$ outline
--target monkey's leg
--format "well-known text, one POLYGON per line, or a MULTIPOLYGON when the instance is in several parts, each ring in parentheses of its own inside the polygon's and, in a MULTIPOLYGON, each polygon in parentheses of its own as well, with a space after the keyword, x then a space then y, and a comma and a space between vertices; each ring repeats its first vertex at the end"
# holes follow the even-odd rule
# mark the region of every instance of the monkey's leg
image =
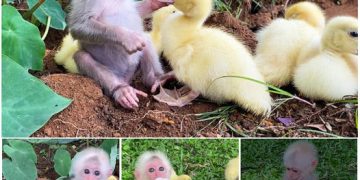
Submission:
POLYGON ((86 75, 94 79, 105 89, 105 93, 111 95, 115 100, 117 102, 124 108, 133 109, 138 106, 139 98, 138 100, 137 94, 142 96, 147 97, 147 94, 132 87, 127 82, 120 78, 119 78, 114 74, 105 66, 99 63, 95 60, 93 58, 90 54, 84 51, 79 51, 74 54, 74 59, 81 73, 86 75))
POLYGON ((143 82, 146 86, 150 87, 164 74, 161 63, 160 63, 158 54, 157 54, 155 49, 150 39, 147 35, 146 38, 146 45, 144 51, 143 49, 143 54, 140 61, 140 65, 142 73, 142 78, 143 82))

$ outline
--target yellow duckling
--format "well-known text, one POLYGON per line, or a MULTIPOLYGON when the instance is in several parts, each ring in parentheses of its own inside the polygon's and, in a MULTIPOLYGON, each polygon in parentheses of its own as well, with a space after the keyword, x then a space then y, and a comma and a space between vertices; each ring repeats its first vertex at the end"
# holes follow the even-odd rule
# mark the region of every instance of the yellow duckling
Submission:
POLYGON ((228 162, 228 163, 225 169, 225 180, 238 180, 239 178, 239 173, 240 169, 239 165, 240 161, 239 162, 239 157, 236 158, 232 159, 228 162))
POLYGON ((300 4, 298 7, 295 3, 294 8, 290 6, 287 12, 289 19, 278 18, 272 22, 258 33, 257 36, 258 44, 256 50, 255 61, 266 82, 278 86, 283 86, 288 84, 291 82, 294 69, 297 63, 300 52, 302 48, 314 40, 314 37, 318 37, 321 33, 317 28, 313 27, 312 22, 307 22, 308 19, 315 19, 314 21, 317 26, 321 26, 325 18, 320 8, 312 3, 308 2, 304 5, 300 4), (314 7, 312 8, 301 9, 307 7, 314 7), (294 15, 299 14, 301 15, 294 15))
POLYGON ((170 6, 164 7, 154 12, 152 16, 152 31, 149 33, 155 48, 156 48, 158 54, 161 54, 162 50, 161 45, 161 33, 160 35, 161 26, 162 22, 171 14, 176 12, 178 10, 172 5, 168 5, 170 6))
POLYGON ((175 0, 174 6, 181 12, 172 14, 167 18, 162 26, 161 31, 163 51, 174 71, 173 72, 178 80, 184 83, 190 87, 192 91, 187 98, 191 100, 195 98, 200 94, 214 101, 218 102, 233 101, 256 114, 264 115, 270 112, 272 101, 266 87, 248 80, 236 78, 228 78, 216 79, 223 76, 242 76, 258 80, 263 81, 263 77, 258 71, 250 53, 244 45, 229 34, 214 28, 203 27, 204 22, 209 15, 212 9, 212 0, 175 0))
POLYGON ((107 180, 117 180, 119 179, 115 176, 110 176, 110 178, 109 176, 107 180))
POLYGON ((170 180, 191 180, 192 178, 191 177, 187 175, 183 175, 177 176, 176 172, 173 170, 172 171, 171 175, 170 180))
POLYGON ((343 16, 339 16, 330 20, 326 26, 321 41, 321 53, 301 64, 296 69, 294 75, 294 83, 296 87, 303 95, 312 99, 324 100, 329 101, 342 99, 341 98, 346 95, 355 95, 358 90, 358 62, 357 58, 358 46, 358 22, 356 18, 343 16))
POLYGON ((302 20, 306 22, 315 28, 317 28, 320 32, 324 29, 326 22, 325 16, 321 8, 314 3, 306 1, 302 2, 296 3, 289 7, 285 10, 285 19, 289 19, 287 20, 293 19, 302 20))
POLYGON ((61 46, 60 50, 56 53, 54 58, 55 62, 59 65, 62 65, 68 72, 73 73, 79 73, 77 66, 73 58, 73 55, 80 49, 78 41, 73 39, 70 33, 64 37, 61 46))

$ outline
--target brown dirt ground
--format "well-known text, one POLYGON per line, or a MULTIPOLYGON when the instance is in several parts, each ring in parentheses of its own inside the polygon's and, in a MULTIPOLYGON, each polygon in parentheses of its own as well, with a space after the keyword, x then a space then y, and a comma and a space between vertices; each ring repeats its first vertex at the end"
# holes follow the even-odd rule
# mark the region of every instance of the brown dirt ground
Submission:
MULTIPOLYGON (((59 46, 64 32, 54 31, 46 40, 48 50, 45 59, 45 70, 34 74, 39 77, 56 92, 66 97, 73 99, 73 103, 64 111, 53 116, 47 124, 32 136, 37 137, 191 137, 235 137, 243 135, 250 136, 268 136, 313 137, 326 136, 323 132, 344 136, 357 136, 354 120, 355 107, 348 104, 327 104, 323 102, 316 102, 315 108, 296 100, 289 101, 277 108, 269 118, 257 117, 239 108, 233 113, 227 121, 216 121, 211 124, 207 122, 199 122, 193 114, 212 111, 222 106, 207 101, 201 98, 196 100, 192 104, 182 108, 172 107, 157 102, 151 97, 141 99, 140 107, 134 111, 125 110, 114 103, 111 99, 104 95, 99 86, 91 79, 78 75, 68 74, 54 63, 53 59, 55 48, 59 46), (280 117, 294 117, 294 124, 288 127, 276 120, 280 117), (229 128, 226 123, 230 124, 239 134, 229 128), (314 130, 318 132, 308 132, 314 130)), ((207 25, 219 27, 235 35, 247 45, 253 51, 255 46, 254 32, 262 27, 278 16, 282 15, 282 7, 280 3, 273 6, 265 2, 263 8, 255 13, 250 11, 245 16, 241 17, 244 21, 240 21, 225 13, 215 13, 207 20, 207 25)), ((343 0, 340 5, 336 5, 334 1, 324 0, 316 0, 325 9, 328 18, 337 15, 348 14, 357 17, 357 0, 343 0)), ((134 87, 148 92, 137 77, 134 81, 134 87)), ((292 86, 284 88, 293 93, 297 93, 292 86)), ((275 100, 280 98, 274 95, 275 100)), ((152 23, 146 22, 147 26, 152 23)))

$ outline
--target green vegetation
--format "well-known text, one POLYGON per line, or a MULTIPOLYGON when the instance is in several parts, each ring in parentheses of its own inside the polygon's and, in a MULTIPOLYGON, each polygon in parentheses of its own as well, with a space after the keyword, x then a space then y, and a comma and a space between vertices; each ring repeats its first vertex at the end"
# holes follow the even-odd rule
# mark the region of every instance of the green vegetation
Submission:
POLYGON ((43 126, 48 121, 52 115, 61 111, 71 103, 71 100, 58 95, 37 78, 28 73, 28 69, 40 71, 43 69, 43 60, 45 53, 45 46, 44 39, 47 33, 49 27, 63 30, 66 26, 65 19, 65 13, 58 2, 54 0, 47 0, 46 2, 42 0, 27 0, 30 9, 20 13, 14 6, 6 5, 14 1, 3 1, 2 11, 4 15, 2 17, 2 72, 2 110, 2 135, 5 137, 28 137, 43 126), (46 31, 42 38, 38 26, 39 22, 47 25, 46 31))
POLYGON ((197 180, 224 179, 224 170, 225 166, 230 159, 236 157, 238 154, 239 144, 237 139, 207 139, 209 140, 201 139, 163 139, 159 140, 151 139, 146 140, 142 139, 135 139, 131 140, 122 140, 122 179, 127 180, 134 179, 133 174, 137 158, 145 151, 152 150, 158 150, 167 154, 177 174, 186 174, 197 180))
MULTIPOLYGON (((53 163, 53 167, 44 167, 47 169, 53 169, 58 175, 57 180, 63 179, 67 179, 71 164, 71 155, 89 146, 103 148, 109 155, 111 160, 111 164, 114 170, 118 157, 118 140, 113 139, 103 140, 54 140, 56 139, 48 140, 38 140, 4 140, 3 145, 3 151, 4 155, 2 160, 3 164, 3 175, 7 180, 32 179, 34 180, 38 178, 38 172, 43 170, 37 169, 36 165, 39 159, 51 159, 53 163), (35 152, 36 148, 39 152, 35 152)), ((41 163, 41 167, 45 164, 41 163)))
MULTIPOLYGON (((292 140, 273 140, 266 139, 262 140, 241 140, 241 169, 242 167, 241 175, 242 179, 252 180, 261 179, 280 179, 283 173, 282 156, 288 145, 296 141, 292 140)), ((356 179, 357 175, 357 143, 356 139, 351 140, 343 139, 323 139, 319 140, 308 140, 316 146, 319 154, 319 164, 317 168, 317 172, 319 175, 319 179, 356 179)))

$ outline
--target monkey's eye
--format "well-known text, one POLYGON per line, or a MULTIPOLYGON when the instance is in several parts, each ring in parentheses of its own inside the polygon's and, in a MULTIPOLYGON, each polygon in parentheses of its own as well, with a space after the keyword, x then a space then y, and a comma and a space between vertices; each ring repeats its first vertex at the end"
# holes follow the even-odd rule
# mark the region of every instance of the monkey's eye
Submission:
POLYGON ((297 172, 299 171, 294 169, 293 172, 295 173, 299 173, 297 172))
POLYGON ((357 38, 358 36, 358 32, 352 31, 353 32, 349 32, 349 35, 352 37, 357 38))
POLYGON ((90 170, 89 169, 85 169, 84 172, 86 174, 90 174, 90 170))
POLYGON ((100 175, 100 171, 97 170, 94 172, 95 176, 99 176, 100 175))
POLYGON ((154 168, 150 168, 149 171, 150 172, 154 172, 156 170, 154 168))
POLYGON ((164 171, 164 167, 160 167, 159 170, 160 171, 164 171))

